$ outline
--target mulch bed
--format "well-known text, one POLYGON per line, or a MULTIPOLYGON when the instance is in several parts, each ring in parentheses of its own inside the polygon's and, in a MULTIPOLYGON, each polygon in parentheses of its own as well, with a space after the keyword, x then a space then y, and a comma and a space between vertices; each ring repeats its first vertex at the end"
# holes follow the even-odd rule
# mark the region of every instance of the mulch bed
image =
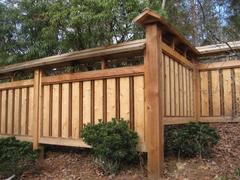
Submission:
MULTIPOLYGON (((165 157, 165 162, 166 160, 163 179, 180 179, 178 180, 186 179, 190 180, 201 179, 240 179, 236 174, 237 168, 240 168, 240 123, 224 123, 222 124, 212 124, 211 126, 215 127, 219 131, 221 138, 219 142, 214 148, 211 157, 205 159, 200 157, 188 159, 178 159, 174 157, 165 157)), ((103 179, 129 179, 133 180, 142 179, 146 179, 146 165, 137 164, 133 166, 125 168, 120 174, 113 176, 105 176, 100 169, 93 164, 91 160, 91 156, 87 150, 80 150, 65 148, 57 148, 53 149, 51 148, 46 151, 46 156, 43 160, 39 160, 36 165, 27 171, 22 175, 21 179, 82 179, 86 180, 103 179)))

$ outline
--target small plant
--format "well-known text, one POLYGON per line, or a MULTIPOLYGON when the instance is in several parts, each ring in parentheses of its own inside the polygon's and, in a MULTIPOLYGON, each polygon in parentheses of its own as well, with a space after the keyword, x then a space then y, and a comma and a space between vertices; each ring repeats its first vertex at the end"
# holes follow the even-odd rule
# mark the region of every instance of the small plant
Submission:
POLYGON ((99 123, 95 125, 89 124, 85 126, 82 132, 83 141, 92 146, 94 161, 106 174, 113 174, 118 172, 122 168, 124 164, 130 163, 136 159, 137 155, 137 150, 138 138, 137 133, 129 129, 127 122, 122 119, 118 120, 113 118, 111 122, 105 122, 100 120, 99 123))
POLYGON ((237 177, 240 177, 240 167, 236 169, 235 173, 237 177))
POLYGON ((166 153, 172 152, 176 155, 186 157, 192 157, 198 155, 202 156, 207 155, 209 154, 212 147, 219 141, 220 137, 216 130, 212 128, 207 124, 197 123, 189 123, 189 124, 177 126, 172 126, 165 129, 165 149, 166 153))
POLYGON ((31 166, 35 161, 38 156, 37 152, 32 150, 32 146, 31 143, 18 141, 15 137, 11 137, 7 138, 1 138, 0 141, 0 175, 4 177, 8 177, 13 175, 13 174, 17 177, 21 175, 23 171, 31 166))

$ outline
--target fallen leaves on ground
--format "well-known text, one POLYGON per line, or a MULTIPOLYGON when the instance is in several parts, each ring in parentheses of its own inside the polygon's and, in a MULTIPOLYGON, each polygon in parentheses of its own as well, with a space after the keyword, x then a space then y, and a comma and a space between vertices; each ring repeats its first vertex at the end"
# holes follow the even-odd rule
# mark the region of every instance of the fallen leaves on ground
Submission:
MULTIPOLYGON (((210 158, 204 159, 199 157, 188 159, 178 159, 175 157, 165 157, 164 174, 164 179, 190 180, 208 180, 213 179, 217 180, 228 179, 240 179, 236 174, 236 170, 240 167, 240 123, 224 123, 220 124, 218 123, 210 125, 217 128, 221 137, 220 141, 214 148, 210 158)), ((34 167, 22 175, 22 179, 71 179, 82 180, 80 179, 89 180, 100 179, 104 180, 111 179, 123 180, 127 179, 136 180, 146 179, 146 164, 144 167, 137 165, 130 167, 126 167, 121 173, 117 175, 105 176, 101 170, 92 163, 91 156, 87 150, 77 150, 79 151, 66 150, 62 151, 62 147, 57 150, 47 150, 45 159, 39 160, 34 167)))

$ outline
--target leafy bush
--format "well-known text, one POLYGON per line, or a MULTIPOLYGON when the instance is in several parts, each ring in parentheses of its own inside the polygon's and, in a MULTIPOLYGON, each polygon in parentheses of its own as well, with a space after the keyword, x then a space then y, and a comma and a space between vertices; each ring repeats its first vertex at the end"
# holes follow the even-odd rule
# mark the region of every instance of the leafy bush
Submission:
POLYGON ((83 141, 92 146, 93 154, 96 163, 103 169, 106 174, 112 174, 117 172, 123 165, 127 163, 131 163, 137 156, 137 150, 138 138, 137 133, 129 129, 127 122, 122 119, 118 120, 113 118, 111 122, 107 122, 99 121, 99 123, 95 125, 89 124, 85 126, 82 132, 83 141))
POLYGON ((238 177, 240 177, 240 167, 235 170, 235 175, 238 177))
POLYGON ((0 175, 4 177, 8 177, 13 175, 17 176, 21 175, 24 170, 32 165, 38 156, 37 152, 32 150, 32 146, 31 143, 18 141, 15 137, 11 137, 7 138, 1 138, 0 141, 0 175))
POLYGON ((192 157, 198 155, 202 156, 207 155, 209 154, 212 147, 219 141, 220 137, 216 130, 212 128, 207 124, 197 123, 188 123, 190 124, 176 126, 172 126, 165 128, 165 150, 166 154, 169 153, 173 153, 176 155, 186 157, 192 157))

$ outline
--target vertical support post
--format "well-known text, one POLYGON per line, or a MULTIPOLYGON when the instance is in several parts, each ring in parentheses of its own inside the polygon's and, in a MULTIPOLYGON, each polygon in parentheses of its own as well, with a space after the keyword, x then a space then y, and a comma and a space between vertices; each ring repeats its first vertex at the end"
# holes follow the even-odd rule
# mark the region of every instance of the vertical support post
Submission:
POLYGON ((36 69, 34 72, 34 98, 33 115, 33 149, 39 149, 39 115, 40 99, 41 81, 41 71, 40 69, 36 69))
POLYGON ((152 24, 148 24, 145 26, 146 36, 146 48, 144 56, 145 80, 145 98, 146 102, 145 105, 145 109, 147 121, 147 125, 146 130, 147 134, 146 138, 148 157, 148 170, 149 174, 148 175, 150 179, 159 179, 163 172, 164 150, 164 136, 163 113, 163 86, 162 82, 163 76, 162 68, 163 64, 162 57, 162 53, 160 45, 161 45, 161 31, 156 22, 152 24))
POLYGON ((198 65, 194 60, 193 64, 194 62, 194 93, 195 99, 194 103, 195 101, 194 108, 195 106, 194 113, 196 121, 199 121, 200 117, 200 73, 198 67, 198 65))

